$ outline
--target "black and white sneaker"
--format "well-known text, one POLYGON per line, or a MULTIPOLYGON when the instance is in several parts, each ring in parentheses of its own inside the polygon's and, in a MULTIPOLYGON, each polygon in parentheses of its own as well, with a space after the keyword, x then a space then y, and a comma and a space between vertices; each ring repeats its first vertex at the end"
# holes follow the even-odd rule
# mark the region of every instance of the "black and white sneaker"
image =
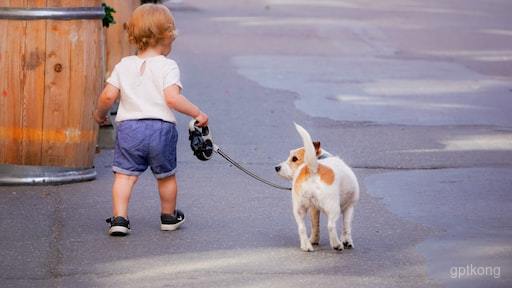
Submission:
POLYGON ((161 214, 161 230, 164 231, 173 231, 179 228, 184 221, 185 217, 182 211, 176 209, 174 214, 161 214))
POLYGON ((106 222, 110 224, 111 226, 109 230, 109 234, 112 236, 125 236, 130 233, 130 225, 129 220, 121 216, 117 216, 106 219, 106 222))

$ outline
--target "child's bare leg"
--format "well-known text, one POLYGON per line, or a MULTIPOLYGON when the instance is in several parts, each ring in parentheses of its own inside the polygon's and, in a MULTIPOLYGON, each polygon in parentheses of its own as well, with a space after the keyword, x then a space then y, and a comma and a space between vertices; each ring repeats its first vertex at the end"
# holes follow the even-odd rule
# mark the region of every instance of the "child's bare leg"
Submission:
POLYGON ((162 179, 158 179, 158 187, 160 195, 161 207, 161 214, 173 214, 176 208, 177 188, 177 183, 175 175, 173 175, 162 179))
POLYGON ((138 176, 131 176, 119 173, 115 173, 114 183, 113 185, 112 194, 113 216, 121 216, 127 219, 128 213, 128 205, 133 188, 136 182, 137 182, 138 176))

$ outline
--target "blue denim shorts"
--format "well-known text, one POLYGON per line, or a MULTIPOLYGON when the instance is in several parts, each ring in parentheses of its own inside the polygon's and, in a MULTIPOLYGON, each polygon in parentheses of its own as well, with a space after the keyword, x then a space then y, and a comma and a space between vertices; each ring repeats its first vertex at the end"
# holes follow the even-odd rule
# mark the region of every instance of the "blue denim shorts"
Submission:
POLYGON ((161 179, 175 174, 177 165, 176 154, 176 148, 178 137, 178 133, 174 123, 164 121, 156 119, 141 119, 137 120, 126 120, 121 122, 117 125, 116 136, 116 141, 113 164, 112 168, 114 172, 132 176, 137 176, 143 173, 149 166, 157 179, 161 179))

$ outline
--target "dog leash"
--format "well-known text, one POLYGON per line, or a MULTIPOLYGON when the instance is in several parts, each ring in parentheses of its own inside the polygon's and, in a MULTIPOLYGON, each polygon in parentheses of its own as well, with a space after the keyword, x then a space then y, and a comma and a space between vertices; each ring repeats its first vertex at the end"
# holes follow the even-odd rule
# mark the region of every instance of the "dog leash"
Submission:
POLYGON ((275 184, 263 178, 248 170, 242 166, 234 160, 229 157, 226 153, 222 151, 218 145, 214 144, 213 147, 213 151, 216 152, 226 160, 245 173, 255 179, 259 181, 277 189, 290 191, 291 189, 290 187, 286 187, 275 184))
POLYGON ((213 152, 217 152, 221 156, 230 163, 248 175, 259 181, 277 189, 286 190, 290 191, 291 188, 278 185, 271 182, 259 176, 245 168, 222 151, 218 145, 214 144, 210 129, 206 126, 200 127, 196 126, 197 122, 194 120, 189 121, 189 134, 190 146, 194 154, 199 160, 203 161, 207 161, 213 156, 213 152))

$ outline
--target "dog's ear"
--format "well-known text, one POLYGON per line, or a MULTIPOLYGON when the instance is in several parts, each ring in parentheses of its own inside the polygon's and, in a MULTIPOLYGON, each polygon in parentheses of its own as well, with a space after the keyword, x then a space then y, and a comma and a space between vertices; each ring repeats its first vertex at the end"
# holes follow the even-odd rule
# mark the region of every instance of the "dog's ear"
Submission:
POLYGON ((319 156, 321 152, 320 150, 321 146, 321 143, 318 141, 313 141, 313 143, 315 150, 317 156, 319 156))

